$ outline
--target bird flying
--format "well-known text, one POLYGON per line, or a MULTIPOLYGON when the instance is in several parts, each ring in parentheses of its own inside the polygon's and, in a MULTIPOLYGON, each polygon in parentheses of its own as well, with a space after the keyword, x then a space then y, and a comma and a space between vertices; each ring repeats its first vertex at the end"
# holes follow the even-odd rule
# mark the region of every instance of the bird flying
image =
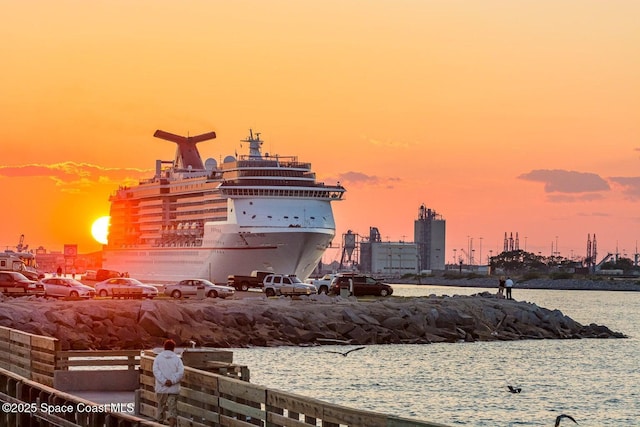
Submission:
POLYGON ((510 385, 507 385, 509 392, 514 393, 519 393, 523 390, 519 387, 514 387, 510 385))
POLYGON ((364 347, 358 347, 345 352, 333 351, 327 351, 325 352, 339 354, 345 357, 350 353, 356 351, 364 349, 366 347, 362 346, 364 347))
POLYGON ((562 415, 557 416, 555 423, 555 427, 561 426, 560 425, 560 423, 563 418, 567 418, 574 422, 574 423, 578 424, 576 420, 572 417, 568 415, 564 414, 560 414, 562 415))

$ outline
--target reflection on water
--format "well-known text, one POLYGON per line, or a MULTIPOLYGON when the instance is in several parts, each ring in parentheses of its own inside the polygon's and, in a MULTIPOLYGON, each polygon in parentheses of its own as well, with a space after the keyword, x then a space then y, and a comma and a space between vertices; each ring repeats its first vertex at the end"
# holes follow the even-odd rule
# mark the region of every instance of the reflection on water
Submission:
MULTIPOLYGON (((324 351, 349 349, 342 346, 234 349, 234 362, 249 365, 252 382, 353 407, 443 423, 448 425, 485 426, 552 426, 557 415, 564 413, 574 416, 581 426, 638 426, 640 417, 640 364, 637 358, 640 353, 640 292, 564 291, 514 289, 514 297, 551 309, 560 309, 563 313, 584 324, 598 323, 629 335, 630 339, 586 340, 536 340, 505 342, 416 345, 373 345, 344 357, 324 351), (512 394, 507 391, 507 384, 522 387, 522 394, 512 394)), ((471 295, 484 289, 404 285, 394 285, 394 296, 453 295, 471 295)))

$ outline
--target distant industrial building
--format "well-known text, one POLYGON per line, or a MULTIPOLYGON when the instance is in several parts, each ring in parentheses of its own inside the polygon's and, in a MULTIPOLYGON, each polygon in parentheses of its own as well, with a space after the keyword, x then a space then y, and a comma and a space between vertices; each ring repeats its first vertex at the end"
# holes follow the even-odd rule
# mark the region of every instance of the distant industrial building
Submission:
POLYGON ((418 218, 414 224, 414 242, 394 241, 383 242, 377 227, 370 227, 369 236, 360 236, 349 230, 343 237, 343 253, 339 269, 351 269, 382 276, 402 276, 406 274, 416 274, 425 270, 445 270, 445 220, 433 210, 422 205, 419 210, 418 218))
POLYGON ((434 210, 426 208, 424 204, 420 206, 418 218, 414 224, 414 238, 418 248, 419 260, 419 271, 430 270, 445 270, 445 246, 446 224, 445 220, 434 210))
POLYGON ((369 240, 360 243, 360 271, 385 276, 401 276, 407 274, 416 274, 418 271, 418 255, 416 243, 407 243, 402 241, 394 242, 382 242, 380 238, 380 233, 376 227, 370 227, 370 233, 369 240))

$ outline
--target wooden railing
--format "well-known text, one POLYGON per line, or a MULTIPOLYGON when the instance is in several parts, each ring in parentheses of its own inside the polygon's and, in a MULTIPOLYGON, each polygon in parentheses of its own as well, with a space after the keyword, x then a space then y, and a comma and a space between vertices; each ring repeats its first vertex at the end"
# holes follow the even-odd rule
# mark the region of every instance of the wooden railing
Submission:
POLYGON ((102 350, 98 351, 94 350, 70 350, 68 351, 60 351, 56 352, 56 357, 55 370, 66 370, 70 367, 79 368, 112 367, 116 366, 127 367, 128 370, 135 370, 139 364, 139 359, 141 354, 141 350, 102 350))
POLYGON ((53 380, 55 365, 56 354, 60 349, 60 344, 58 340, 54 338, 41 336, 28 333, 5 327, 0 327, 0 367, 21 376, 49 386, 53 386, 53 380))
POLYGON ((112 292, 112 299, 139 299, 143 298, 143 289, 139 288, 131 287, 125 287, 123 288, 113 288, 111 292, 112 292))
POLYGON ((90 391, 128 391, 132 392, 139 388, 139 372, 138 367, 140 354, 140 350, 84 351, 73 350, 57 352, 53 386, 60 390, 69 392, 90 391))
MULTIPOLYGON (((441 424, 409 419, 368 411, 359 410, 325 402, 315 399, 268 388, 237 379, 219 375, 185 366, 185 375, 182 381, 178 405, 179 425, 196 427, 219 426, 239 427, 257 425, 271 427, 309 427, 310 425, 328 427, 348 426, 387 427, 419 426, 424 427, 447 427, 441 424)), ((139 411, 143 416, 155 417, 156 399, 154 391, 153 359, 151 355, 143 354, 140 360, 140 372, 139 411)))
POLYGON ((31 380, 4 369, 0 369, 0 401, 4 402, 0 414, 0 426, 48 426, 81 427, 162 427, 162 425, 152 420, 144 419, 134 415, 134 406, 130 404, 112 404, 100 405, 31 380), (57 408, 66 408, 61 411, 57 408))
MULTIPOLYGON (((442 424, 409 419, 346 407, 249 383, 249 373, 246 367, 232 364, 221 350, 221 360, 204 359, 195 364, 203 369, 186 366, 178 403, 179 426, 201 427, 218 426, 238 427, 258 425, 268 427, 351 426, 384 427, 447 427, 442 424)), ((69 368, 127 366, 118 372, 133 374, 140 382, 134 382, 134 388, 139 385, 137 402, 140 415, 155 418, 156 400, 152 367, 154 358, 152 352, 128 351, 61 351, 59 341, 54 338, 38 336, 0 326, 0 400, 13 403, 28 402, 80 405, 94 404, 51 387, 56 374, 73 373, 69 368)), ((50 421, 63 419, 69 422, 52 425, 79 426, 159 426, 126 413, 82 413, 74 410, 72 414, 56 415, 39 413, 35 418, 50 421)), ((28 415, 0 414, 0 425, 30 425, 28 415)), ((99 371, 86 371, 95 376, 99 371)))

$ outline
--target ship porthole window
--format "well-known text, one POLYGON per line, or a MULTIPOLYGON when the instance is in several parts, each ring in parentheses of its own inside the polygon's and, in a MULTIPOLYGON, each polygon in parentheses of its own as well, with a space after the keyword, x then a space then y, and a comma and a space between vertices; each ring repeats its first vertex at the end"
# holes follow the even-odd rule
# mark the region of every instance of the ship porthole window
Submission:
POLYGON ((269 216, 267 217, 271 219, 273 217, 271 215, 267 215, 269 216))
POLYGON ((252 205, 253 205, 253 202, 250 201, 249 204, 252 205))
POLYGON ((246 215, 246 211, 242 211, 244 212, 242 213, 246 215))
POLYGON ((299 217, 298 216, 294 216, 294 219, 299 219, 299 217))
POLYGON ((315 217, 311 216, 310 218, 311 220, 315 220, 315 217))
POLYGON ((256 215, 254 215, 253 214, 252 219, 255 219, 256 215))
POLYGON ((285 220, 286 219, 290 218, 288 216, 284 216, 285 220))

